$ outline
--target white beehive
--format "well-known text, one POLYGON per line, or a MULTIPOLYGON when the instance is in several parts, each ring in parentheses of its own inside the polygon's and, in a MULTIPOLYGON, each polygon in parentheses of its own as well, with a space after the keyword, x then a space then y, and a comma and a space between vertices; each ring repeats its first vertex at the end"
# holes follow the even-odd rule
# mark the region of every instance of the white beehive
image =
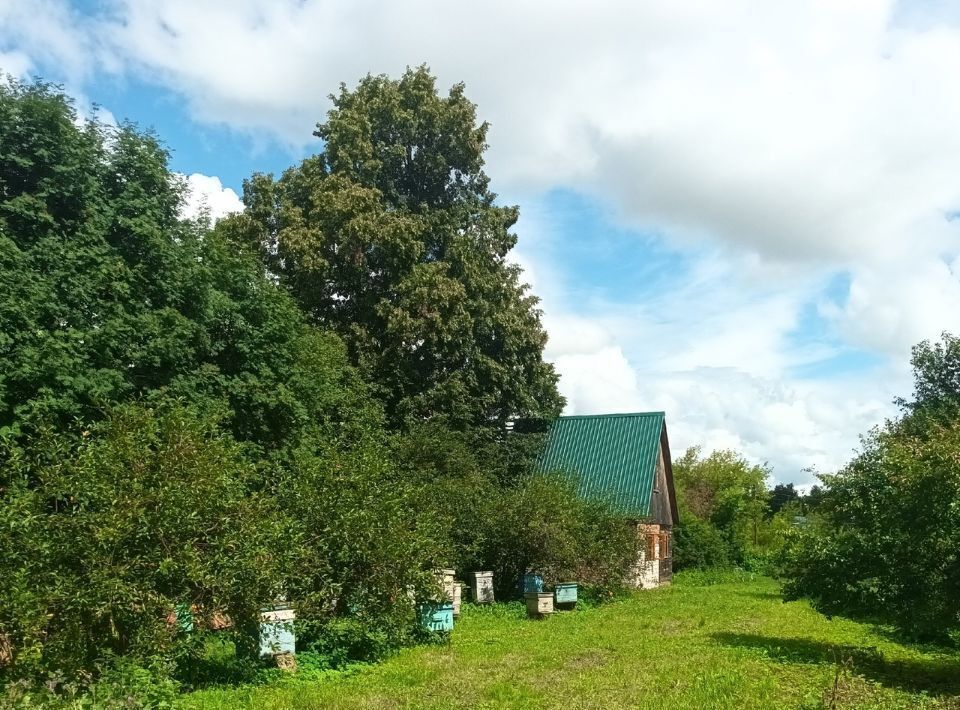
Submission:
POLYGON ((473 579, 471 592, 474 603, 494 603, 493 571, 479 571, 472 573, 473 579))
POLYGON ((453 614, 456 618, 460 615, 462 598, 462 590, 463 586, 462 583, 456 582, 453 587, 453 594, 452 598, 453 610, 453 614))

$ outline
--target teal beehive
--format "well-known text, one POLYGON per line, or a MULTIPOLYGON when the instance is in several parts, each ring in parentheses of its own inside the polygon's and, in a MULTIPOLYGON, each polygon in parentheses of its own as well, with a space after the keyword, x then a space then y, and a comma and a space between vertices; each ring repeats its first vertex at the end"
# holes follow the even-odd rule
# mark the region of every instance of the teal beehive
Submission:
POLYGON ((554 587, 555 604, 561 608, 571 608, 575 607, 578 599, 578 587, 577 583, 559 583, 554 587))
POLYGON ((454 626, 453 611, 453 602, 424 602, 419 605, 418 610, 420 624, 422 628, 432 631, 452 631, 454 626))

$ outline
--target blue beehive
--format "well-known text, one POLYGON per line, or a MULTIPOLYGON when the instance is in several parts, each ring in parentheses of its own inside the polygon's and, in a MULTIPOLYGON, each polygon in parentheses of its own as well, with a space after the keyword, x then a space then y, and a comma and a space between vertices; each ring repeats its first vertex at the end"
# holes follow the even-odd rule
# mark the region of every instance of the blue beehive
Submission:
POLYGON ((524 575, 523 582, 523 593, 536 593, 543 592, 544 585, 542 576, 539 573, 531 572, 524 575))
POLYGON ((281 654, 295 654, 294 611, 288 604, 280 604, 261 609, 261 618, 259 631, 261 656, 275 656, 281 654))
POLYGON ((555 587, 554 591, 555 597, 555 602, 558 606, 565 607, 572 607, 576 605, 578 597, 577 596, 578 588, 577 583, 558 583, 555 587))
POLYGON ((452 602, 425 602, 418 605, 418 610, 420 625, 424 628, 431 631, 452 631, 454 626, 453 613, 453 606, 452 602))

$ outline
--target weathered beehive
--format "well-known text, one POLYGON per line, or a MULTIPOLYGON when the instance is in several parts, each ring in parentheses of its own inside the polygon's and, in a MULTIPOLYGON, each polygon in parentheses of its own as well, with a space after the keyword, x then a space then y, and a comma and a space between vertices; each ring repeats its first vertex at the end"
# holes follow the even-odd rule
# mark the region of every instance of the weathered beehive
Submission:
POLYGON ((453 586, 453 594, 452 598, 453 614, 456 617, 460 616, 462 599, 462 594, 463 584, 459 582, 455 582, 453 586))
POLYGON ((557 608, 566 609, 571 609, 575 607, 578 599, 578 585, 574 582, 568 583, 559 583, 555 585, 554 592, 555 603, 557 608))
POLYGON ((260 654, 264 657, 295 653, 295 639, 294 626, 295 616, 294 611, 288 603, 278 603, 261 609, 259 630, 260 644, 260 654))
POLYGON ((524 594, 528 616, 532 618, 541 618, 554 612, 554 597, 553 593, 547 592, 528 592, 524 594))
POLYGON ((493 571, 478 571, 471 574, 473 578, 471 591, 474 603, 494 603, 493 571))
POLYGON ((442 601, 453 602, 455 582, 454 580, 455 574, 455 570, 451 569, 440 569, 435 573, 442 588, 442 601))

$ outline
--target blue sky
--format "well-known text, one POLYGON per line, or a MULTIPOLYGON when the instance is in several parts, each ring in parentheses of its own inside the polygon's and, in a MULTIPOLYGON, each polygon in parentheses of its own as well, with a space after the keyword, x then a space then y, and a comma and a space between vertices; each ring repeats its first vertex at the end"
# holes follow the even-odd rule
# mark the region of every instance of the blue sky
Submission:
POLYGON ((830 471, 847 461, 861 433, 893 413, 892 398, 909 393, 909 346, 946 330, 960 331, 960 224, 945 217, 959 210, 960 40, 957 12, 945 2, 737 0, 718 6, 693 0, 646 3, 599 0, 586 15, 576 3, 491 2, 480 12, 432 0, 405 3, 272 0, 121 0, 70 3, 65 0, 0 0, 0 68, 21 77, 38 76, 64 84, 85 113, 96 103, 111 115, 155 129, 172 151, 172 164, 217 213, 237 208, 243 179, 255 171, 278 172, 321 147, 310 131, 328 108, 327 94, 369 72, 397 75, 406 66, 428 62, 444 88, 462 79, 482 118, 491 121, 488 171, 503 202, 521 205, 517 259, 540 298, 550 339, 546 356, 557 365, 570 413, 666 409, 674 447, 735 448, 754 461, 771 463, 776 479, 811 483, 810 467, 830 471))

